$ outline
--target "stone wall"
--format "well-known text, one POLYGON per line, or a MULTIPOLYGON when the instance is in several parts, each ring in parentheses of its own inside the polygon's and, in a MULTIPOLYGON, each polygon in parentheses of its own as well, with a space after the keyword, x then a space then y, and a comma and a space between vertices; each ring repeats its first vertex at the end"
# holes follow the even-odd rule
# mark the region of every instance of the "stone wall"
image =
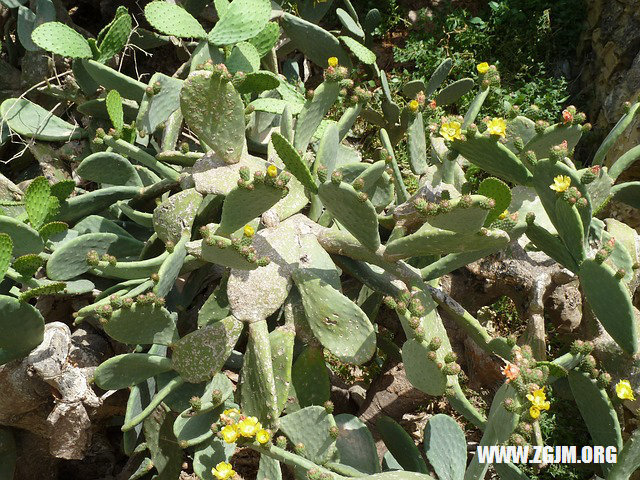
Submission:
MULTIPOLYGON (((586 109, 589 120, 593 123, 595 133, 602 132, 606 133, 617 121, 623 113, 623 103, 637 98, 640 93, 640 0, 587 0, 588 15, 587 22, 578 50, 580 65, 579 81, 589 105, 586 109)), ((612 148, 608 163, 633 146, 640 144, 640 119, 636 121, 612 148)), ((633 174, 635 178, 640 178, 640 165, 636 165, 633 174)))

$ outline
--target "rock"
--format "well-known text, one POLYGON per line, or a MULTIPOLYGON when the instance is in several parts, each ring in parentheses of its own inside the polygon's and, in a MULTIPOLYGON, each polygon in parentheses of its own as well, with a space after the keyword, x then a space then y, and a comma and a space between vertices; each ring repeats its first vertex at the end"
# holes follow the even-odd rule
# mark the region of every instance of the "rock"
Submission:
POLYGON ((582 299, 578 282, 574 281, 557 287, 546 300, 545 307, 545 311, 559 332, 573 332, 580 325, 582 318, 582 299))

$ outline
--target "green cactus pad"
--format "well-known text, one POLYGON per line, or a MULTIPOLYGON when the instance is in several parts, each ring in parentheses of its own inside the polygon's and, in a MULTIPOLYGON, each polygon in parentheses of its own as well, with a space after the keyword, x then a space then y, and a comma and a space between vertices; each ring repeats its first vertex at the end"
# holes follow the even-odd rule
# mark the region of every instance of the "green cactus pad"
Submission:
POLYGON ((37 229, 42 226, 52 207, 54 208, 57 204, 57 200, 54 196, 55 205, 52 204, 51 197, 51 189, 49 183, 45 177, 41 176, 36 178, 30 183, 25 192, 24 199, 25 207, 31 226, 37 229))
POLYGON ((274 48, 280 36, 280 29, 278 23, 274 22, 268 22, 263 29, 263 30, 253 37, 248 40, 257 50, 260 58, 264 57, 268 53, 274 48))
POLYGON ((252 38, 260 33, 265 27, 269 20, 271 12, 271 3, 267 0, 233 0, 226 11, 208 35, 209 42, 215 45, 226 45, 235 44, 252 38))
MULTIPOLYGON (((17 35, 21 45, 28 51, 38 51, 39 47, 34 43, 31 37, 33 30, 41 24, 55 21, 56 15, 55 8, 51 0, 39 0, 35 2, 35 13, 27 7, 23 5, 18 6, 18 15, 16 29, 17 35)), ((7 1, 4 5, 7 6, 7 1)))
POLYGON ((250 270, 258 268, 257 264, 248 262, 246 258, 237 251, 231 247, 230 240, 227 248, 220 248, 214 244, 210 245, 205 242, 199 240, 187 243, 186 247, 188 253, 207 262, 235 269, 244 270, 250 270))
POLYGON ((49 222, 41 227, 38 231, 42 240, 46 242, 48 240, 52 237, 67 231, 69 226, 63 222, 49 222))
POLYGON ((366 424, 357 417, 349 414, 340 414, 335 416, 335 420, 339 430, 339 434, 336 444, 339 454, 341 464, 350 466, 361 472, 368 474, 372 474, 379 473, 381 470, 374 439, 366 424))
POLYGON ((0 339, 0 366, 15 359, 25 356, 42 342, 44 334, 44 319, 38 310, 30 304, 22 302, 15 298, 10 296, 0 295, 0 327, 3 333, 0 339))
POLYGON ((270 426, 275 424, 279 415, 277 394, 272 363, 272 352, 266 319, 249 324, 249 338, 243 359, 243 365, 241 373, 241 411, 248 415, 255 416, 266 425, 270 426))
POLYGON ((219 371, 230 354, 238 339, 242 330, 243 324, 231 316, 225 319, 191 333, 180 339, 173 348, 172 364, 174 368, 186 382, 197 383, 209 380, 219 371))
POLYGON ((339 168, 343 175, 343 182, 352 183, 357 179, 361 179, 365 182, 362 191, 368 195, 371 202, 375 206, 377 211, 380 211, 394 201, 394 188, 389 175, 385 172, 386 168, 386 163, 382 160, 371 164, 361 163, 345 165, 339 168))
POLYGON ((427 216, 426 221, 432 226, 440 229, 447 230, 464 234, 470 234, 479 230, 485 224, 488 213, 487 207, 483 207, 483 204, 487 203, 488 198, 481 195, 469 195, 470 204, 466 204, 462 197, 449 201, 450 206, 450 210, 434 215, 427 216))
POLYGON ((256 48, 250 42, 241 42, 234 46, 229 56, 225 62, 225 64, 231 74, 235 74, 239 72, 246 73, 256 72, 260 67, 260 56, 256 48))
POLYGON ((452 83, 444 88, 436 95, 435 99, 438 106, 444 106, 449 105, 457 101, 474 87, 475 83, 472 78, 463 78, 452 83))
POLYGON ((54 295, 60 293, 65 293, 66 284, 63 282, 50 282, 34 288, 24 291, 20 294, 18 298, 20 302, 26 302, 33 298, 45 295, 54 295))
POLYGON ((447 415, 437 414, 429 419, 424 431, 424 448, 426 456, 429 462, 434 469, 440 480, 463 480, 467 461, 467 443, 464 434, 461 429, 453 418, 447 415))
POLYGON ((338 82, 329 82, 325 81, 315 89, 313 97, 307 101, 299 115, 297 120, 293 144, 296 150, 304 152, 316 131, 320 125, 322 120, 338 98, 340 90, 340 86, 338 82))
POLYGON ((313 462, 321 465, 331 460, 336 454, 337 450, 335 440, 330 435, 330 429, 337 426, 335 421, 332 415, 326 412, 324 407, 318 406, 310 406, 281 418, 280 429, 294 445, 301 443, 304 445, 305 449, 303 456, 313 462))
POLYGON ((82 60, 83 67, 95 82, 109 90, 117 90, 123 98, 130 99, 140 103, 144 95, 146 86, 145 84, 130 77, 101 63, 91 60, 82 60))
MULTIPOLYGON (((520 138, 525 146, 536 134, 535 129, 535 122, 524 116, 516 116, 516 117, 507 121, 506 137, 506 141, 505 145, 515 154, 519 154, 519 150, 515 148, 515 140, 520 138)), ((548 152, 545 152, 545 157, 548 152)))
POLYGON ((387 448, 403 469, 415 472, 427 473, 427 467, 419 451, 410 435, 395 421, 391 418, 382 414, 376 421, 376 429, 382 438, 387 448))
POLYGON ((375 64, 377 58, 375 53, 366 47, 356 40, 350 37, 346 36, 338 36, 339 40, 347 46, 347 47, 360 62, 367 65, 371 65, 375 64))
MULTIPOLYGON (((506 399, 511 398, 514 402, 516 408, 519 404, 514 389, 506 382, 496 393, 493 399, 482 439, 480 443, 481 446, 499 445, 507 441, 518 423, 519 415, 506 410, 503 404, 506 399)), ((480 464, 476 454, 469 464, 464 478, 466 480, 473 480, 484 477, 490 464, 488 463, 480 464)))
POLYGON ((631 298, 628 289, 621 279, 616 278, 614 269, 605 264, 599 264, 595 260, 587 259, 580 265, 579 274, 580 282, 586 298, 595 315, 606 330, 622 349, 631 354, 637 353, 638 347, 637 331, 631 298))
POLYGON ((392 241, 387 244, 384 256, 391 260, 395 260, 423 255, 445 254, 473 250, 479 250, 502 246, 506 246, 510 240, 508 235, 500 230, 490 230, 484 235, 479 232, 471 233, 461 233, 440 229, 425 223, 419 230, 412 234, 392 241))
POLYGON ((5 233, 1 233, 0 236, 0 283, 5 275, 11 263, 12 254, 13 248, 13 243, 11 237, 5 233))
POLYGON ((412 172, 417 175, 423 174, 426 170, 427 166, 427 159, 426 154, 427 150, 424 123, 422 113, 418 112, 412 120, 409 125, 407 132, 408 139, 407 144, 409 157, 409 161, 412 172))
POLYGON ((318 188, 310 171, 300 154, 289 141, 277 132, 272 132, 271 141, 278 155, 290 172, 308 189, 314 193, 318 193, 318 188))
POLYGON ((47 22, 37 27, 33 32, 31 37, 34 43, 43 49, 65 57, 76 58, 91 58, 93 55, 90 45, 82 35, 63 23, 57 22, 47 22))
POLYGON ((97 152, 86 157, 78 166, 76 172, 83 179, 100 183, 117 186, 142 186, 142 182, 136 170, 131 163, 127 159, 116 153, 112 152, 97 152))
POLYGON ((620 119, 602 142, 600 146, 594 155, 593 161, 593 165, 602 165, 605 159, 607 154, 616 141, 622 134, 634 121, 635 117, 640 111, 640 102, 636 102, 630 106, 629 109, 620 119))
POLYGON ((49 259, 46 266, 47 276, 53 280, 69 280, 86 272, 91 268, 87 261, 87 255, 90 251, 94 251, 101 255, 106 254, 111 245, 118 240, 118 236, 111 233, 91 233, 79 236, 65 243, 55 250, 49 259))
POLYGON ((183 453, 178 444, 177 440, 174 435, 172 426, 175 420, 175 414, 166 411, 162 408, 158 408, 152 412, 145 420, 143 426, 144 435, 147 447, 150 453, 152 464, 159 473, 158 478, 172 479, 179 478, 182 468, 183 453))
POLYGON ((206 448, 200 448, 195 451, 193 462, 193 468, 198 477, 204 480, 215 480, 211 472, 220 462, 226 462, 230 461, 231 457, 234 453, 236 448, 235 444, 228 444, 215 437, 206 448))
POLYGON ((404 84, 402 88, 402 93, 407 99, 412 100, 421 92, 425 93, 426 86, 423 80, 418 79, 416 80, 412 80, 404 84))
POLYGON ((110 253, 114 254, 119 258, 123 257, 138 256, 144 245, 144 243, 131 236, 127 231, 114 222, 106 218, 95 215, 89 215, 74 226, 73 230, 77 232, 81 235, 87 233, 112 233, 118 235, 118 240, 115 241, 110 248, 110 253))
POLYGON ((300 50, 310 60, 323 68, 327 66, 327 61, 329 57, 334 57, 338 58, 340 64, 350 69, 352 65, 347 52, 341 47, 337 38, 329 32, 311 22, 285 12, 282 21, 282 26, 285 32, 291 39, 296 48, 300 50))
POLYGON ((567 247, 569 251, 578 264, 584 260, 586 254, 585 252, 583 235, 584 231, 581 218, 576 206, 570 204, 562 198, 557 198, 556 203, 555 214, 558 221, 556 226, 559 234, 563 242, 567 247))
POLYGON ((611 192, 615 201, 624 203, 636 209, 640 209, 640 181, 636 181, 632 182, 627 182, 616 185, 611 188, 611 192))
MULTIPOLYGON (((289 396, 295 398, 296 408, 302 408, 314 405, 323 405, 330 397, 330 381, 326 363, 324 359, 323 349, 321 347, 307 346, 297 357, 292 367, 292 381, 290 389, 289 396)), ((287 411, 291 411, 291 405, 287 405, 287 411)))
POLYGON ((254 100, 248 106, 256 111, 281 115, 284 111, 285 107, 289 107, 290 112, 294 115, 300 114, 304 106, 304 103, 291 103, 287 100, 282 99, 261 97, 254 100))
POLYGON ((33 138, 37 140, 50 141, 66 141, 83 138, 87 136, 86 132, 79 126, 70 124, 36 104, 24 98, 9 98, 0 104, 0 114, 10 129, 15 132, 28 138, 33 138))
POLYGON ((508 185, 499 179, 490 177, 483 180, 480 184, 477 193, 484 196, 492 199, 495 201, 495 205, 489 212, 485 221, 484 225, 487 226, 494 222, 503 212, 509 208, 512 198, 511 191, 508 185))
MULTIPOLYGON (((603 232, 601 242, 606 243, 611 237, 615 237, 615 244, 612 252, 606 262, 613 268, 617 269, 624 268, 626 272, 623 280, 629 284, 640 272, 633 270, 633 265, 640 260, 640 246, 637 246, 636 239, 637 234, 635 230, 626 224, 617 220, 612 218, 605 219, 606 227, 606 232, 603 232)), ((633 282, 630 287, 633 288, 633 282)))
POLYGON ((554 177, 559 176, 568 176, 571 180, 571 187, 576 187, 582 195, 589 201, 587 206, 579 208, 579 212, 583 225, 584 231, 584 235, 587 235, 591 221, 592 211, 592 207, 589 195, 585 185, 581 182, 578 174, 576 170, 560 162, 555 162, 545 159, 537 162, 534 169, 533 184, 543 206, 551 221, 557 229, 559 220, 555 212, 556 199, 558 198, 558 193, 549 188, 554 182, 554 177))
POLYGON ((190 231, 197 213, 203 200, 203 196, 194 189, 187 189, 173 195, 168 198, 155 208, 153 214, 153 227, 159 238, 165 243, 171 242, 175 244, 179 242, 184 232, 190 231))
POLYGON ((215 434, 211 429, 211 425, 217 422, 221 414, 224 410, 224 405, 210 411, 195 415, 189 415, 190 410, 185 411, 183 415, 179 415, 173 423, 173 432, 176 437, 181 448, 186 448, 203 443, 215 434))
POLYGON ((277 460, 272 459, 266 455, 261 455, 260 458, 258 471, 256 479, 259 480, 282 480, 282 473, 281 469, 280 464, 277 460))
POLYGON ((265 91, 276 89, 280 84, 280 78, 272 72, 266 71, 257 71, 252 73, 249 73, 243 77, 241 82, 236 85, 238 92, 242 94, 257 93, 261 93, 265 91))
POLYGON ((170 345, 178 339, 176 324, 169 311, 164 308, 150 304, 135 303, 131 308, 122 308, 115 311, 104 326, 105 332, 114 339, 120 342, 130 344, 147 344, 170 345))
POLYGON ((452 148, 457 151, 468 160, 489 173, 502 178, 508 181, 525 185, 530 182, 532 175, 522 163, 518 157, 505 146, 490 137, 478 136, 470 137, 465 140, 454 140, 452 148))
POLYGON ((207 33, 198 21, 182 7, 162 1, 153 1, 145 6, 144 13, 147 20, 155 29, 164 34, 184 38, 190 38, 203 39, 207 37, 207 33))
POLYGON ((293 278, 300 292, 306 315, 309 325, 314 334, 323 345, 344 362, 360 364, 369 360, 375 352, 376 340, 374 329, 366 314, 355 304, 332 286, 327 280, 331 281, 331 269, 328 274, 323 272, 327 266, 334 266, 328 255, 317 243, 312 236, 314 246, 309 243, 302 249, 307 261, 303 263, 301 258, 300 268, 293 273, 293 278))
POLYGON ((124 125, 124 115, 122 99, 119 93, 115 90, 110 90, 106 98, 106 108, 110 119, 116 132, 120 132, 124 125))
POLYGON ((149 133, 155 132, 161 124, 165 123, 173 113, 177 111, 180 107, 180 92, 183 85, 183 81, 160 73, 155 73, 149 81, 149 87, 153 89, 157 89, 157 85, 160 84, 160 91, 151 95, 146 91, 142 99, 136 121, 137 128, 149 133))
POLYGON ((566 268, 573 272, 577 272, 579 267, 569 250, 558 236, 550 233, 544 228, 534 223, 528 226, 526 232, 527 237, 532 241, 534 245, 566 268))
POLYGON ((336 8, 336 14, 338 19, 346 31, 353 36, 360 38, 364 40, 365 34, 360 26, 348 12, 341 8, 336 8))
POLYGON ((251 190, 239 186, 233 189, 227 196, 223 205, 221 222, 216 232, 217 235, 227 236, 239 229, 261 215, 275 205, 282 197, 284 191, 264 183, 255 183, 251 190))
POLYGON ((524 151, 532 151, 536 154, 537 158, 548 158, 550 149, 566 140, 570 152, 577 145, 582 135, 582 127, 579 125, 566 126, 559 124, 548 127, 542 134, 537 134, 529 141, 525 144, 524 151))
POLYGON ((99 34, 97 46, 100 53, 97 60, 101 62, 106 62, 120 52, 125 46, 128 40, 132 30, 132 18, 125 7, 118 7, 115 18, 106 26, 102 30, 99 34))
POLYGON ((619 176, 621 174, 632 165, 640 158, 640 145, 639 145, 632 148, 619 157, 610 167, 608 171, 608 175, 615 181, 619 176))
POLYGON ((123 355, 117 355, 102 363, 95 371, 94 378, 96 385, 104 390, 119 390, 123 388, 131 387, 145 381, 146 379, 171 370, 171 360, 167 358, 157 355, 152 355, 145 353, 126 353, 123 355))
POLYGON ((490 91, 489 87, 480 90, 480 92, 475 96, 468 109, 464 117, 462 128, 465 129, 472 123, 474 123, 490 91))
POLYGON ((338 125, 333 123, 327 127, 319 143, 316 159, 318 166, 324 166, 327 170, 327 177, 329 178, 335 168, 338 155, 338 150, 340 141, 338 125))
POLYGON ((13 243, 13 252, 14 256, 20 256, 32 253, 40 253, 44 247, 43 242, 37 231, 25 224, 11 217, 0 215, 0 231, 9 235, 13 243))
MULTIPOLYGON (((106 98, 99 98, 97 99, 89 100, 77 106, 77 110, 81 113, 88 116, 108 120, 109 117, 106 106, 106 98)), ((138 103, 132 100, 124 99, 122 101, 125 122, 129 122, 134 121, 138 113, 138 103)))
MULTIPOLYGON (((569 384, 579 410, 588 429, 594 445, 615 446, 618 452, 622 449, 622 440, 621 429, 615 409, 605 390, 598 387, 595 381, 586 374, 576 370, 570 370, 568 376, 569 384)), ((604 464, 603 469, 606 473, 611 469, 612 465, 604 464)))
POLYGON ((622 450, 618 452, 617 463, 611 467, 607 480, 628 480, 640 467, 640 429, 636 428, 624 445, 622 450))
POLYGON ((376 209, 372 203, 366 198, 363 202, 359 197, 359 193, 349 184, 342 182, 338 185, 332 182, 328 182, 321 185, 319 189, 319 196, 325 206, 340 223, 343 226, 366 247, 372 250, 377 250, 380 245, 380 239, 378 229, 378 221, 376 209))
POLYGON ((450 72, 453 66, 453 59, 447 58, 435 69, 428 82, 425 91, 426 98, 430 98, 446 79, 450 72))
POLYGON ((278 414, 283 411, 289 397, 289 391, 292 380, 292 364, 293 360, 295 336, 296 336, 295 329, 285 326, 281 326, 269 333, 269 341, 271 348, 271 353, 273 372, 277 398, 277 410, 278 414))
MULTIPOLYGON (((175 246, 173 250, 170 254, 164 261, 158 271, 158 275, 159 279, 153 291, 158 297, 166 297, 173 288, 184 264, 187 255, 186 248, 186 244, 189 239, 189 235, 185 234, 175 246)), ((153 342, 157 343, 161 342, 153 342)))
POLYGON ((197 71, 190 74, 184 83, 180 97, 181 110, 187 123, 200 140, 213 149, 215 153, 227 163, 237 163, 241 158, 245 141, 244 134, 245 127, 244 112, 244 105, 240 96, 231 83, 220 76, 208 71, 197 71), (211 118, 215 118, 219 121, 211 122, 211 118))
MULTIPOLYGON (((13 264, 13 268, 22 276, 26 278, 31 278, 44 263, 44 260, 39 255, 33 254, 29 254, 16 258, 13 264)), ((4 234, 1 236, 10 241, 10 237, 4 234)), ((2 271, 2 267, 0 265, 0 273, 4 274, 6 270, 2 271)), ((8 249, 9 255, 11 252, 11 248, 8 249)), ((7 246, 3 247, 0 247, 1 251, 7 246)), ((2 253, 0 253, 0 257, 3 257, 2 253)), ((2 263, 1 259, 0 263, 2 263)))

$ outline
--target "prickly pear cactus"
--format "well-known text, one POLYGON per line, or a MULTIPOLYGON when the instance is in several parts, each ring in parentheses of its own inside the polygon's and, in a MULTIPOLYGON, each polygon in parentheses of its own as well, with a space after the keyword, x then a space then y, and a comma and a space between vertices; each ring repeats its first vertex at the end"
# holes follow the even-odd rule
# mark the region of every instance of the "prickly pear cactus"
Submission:
MULTIPOLYGON (((627 478, 640 467, 639 432, 629 418, 639 394, 637 311, 639 240, 636 230, 607 214, 610 200, 638 208, 638 181, 622 182, 620 177, 640 156, 638 146, 614 159, 612 146, 638 116, 640 101, 628 105, 627 112, 591 158, 574 158, 574 150, 590 127, 584 114, 569 105, 556 125, 532 120, 513 107, 501 117, 479 119, 485 101, 502 95, 498 68, 485 62, 458 80, 448 81, 454 60, 443 61, 430 77, 405 83, 377 66, 375 34, 383 15, 375 8, 361 16, 353 1, 271 2, 267 0, 153 1, 144 6, 144 20, 121 5, 95 38, 86 38, 65 18, 56 20, 50 1, 6 2, 5 40, 7 68, 30 63, 17 41, 32 53, 55 53, 52 64, 70 67, 0 105, 2 140, 25 141, 25 157, 14 155, 0 185, 0 388, 38 393, 39 435, 70 406, 95 410, 108 398, 123 413, 110 420, 122 430, 122 452, 129 456, 130 478, 179 478, 185 460, 201 480, 226 480, 242 473, 238 452, 255 452, 258 480, 282 480, 290 469, 297 479, 434 480, 484 479, 490 464, 468 454, 464 430, 474 430, 480 447, 542 445, 558 401, 573 402, 594 444, 619 448, 619 462, 596 471, 610 480, 627 478), (484 312, 467 311, 468 298, 452 298, 449 275, 469 274, 488 265, 500 265, 499 276, 514 284, 511 266, 536 261, 544 277, 574 288, 584 315, 583 338, 572 343, 543 329, 549 286, 542 280, 515 287, 539 292, 526 299, 526 322, 494 328, 484 312), (434 399, 419 443, 398 421, 379 413, 385 401, 375 390, 393 365, 415 389, 434 399), (56 324, 104 342, 100 365, 75 365, 77 345, 54 336, 56 324), (461 345, 499 375, 486 395, 486 410, 469 397, 473 368, 461 345), (142 51, 185 63, 135 76, 142 51), (335 399, 343 393, 362 401, 360 418, 335 399), (62 357, 65 369, 49 376, 50 363, 62 357), (438 411, 445 402, 456 412, 455 419, 438 411), (69 393, 80 384, 87 394, 81 400, 69 393)), ((12 478, 23 442, 4 426, 0 431, 0 478, 12 478)), ((528 478, 515 464, 493 465, 501 479, 528 478)), ((83 429, 69 443, 89 439, 93 417, 82 410, 83 429)), ((3 424, 24 414, 0 412, 3 424)))

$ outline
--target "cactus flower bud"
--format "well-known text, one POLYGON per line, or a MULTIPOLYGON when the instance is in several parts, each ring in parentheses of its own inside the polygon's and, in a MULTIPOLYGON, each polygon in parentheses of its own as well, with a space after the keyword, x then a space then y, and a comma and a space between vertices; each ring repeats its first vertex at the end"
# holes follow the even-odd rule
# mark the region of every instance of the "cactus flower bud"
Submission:
POLYGON ((332 414, 334 410, 334 403, 329 400, 325 402, 324 402, 323 406, 327 414, 332 414))

